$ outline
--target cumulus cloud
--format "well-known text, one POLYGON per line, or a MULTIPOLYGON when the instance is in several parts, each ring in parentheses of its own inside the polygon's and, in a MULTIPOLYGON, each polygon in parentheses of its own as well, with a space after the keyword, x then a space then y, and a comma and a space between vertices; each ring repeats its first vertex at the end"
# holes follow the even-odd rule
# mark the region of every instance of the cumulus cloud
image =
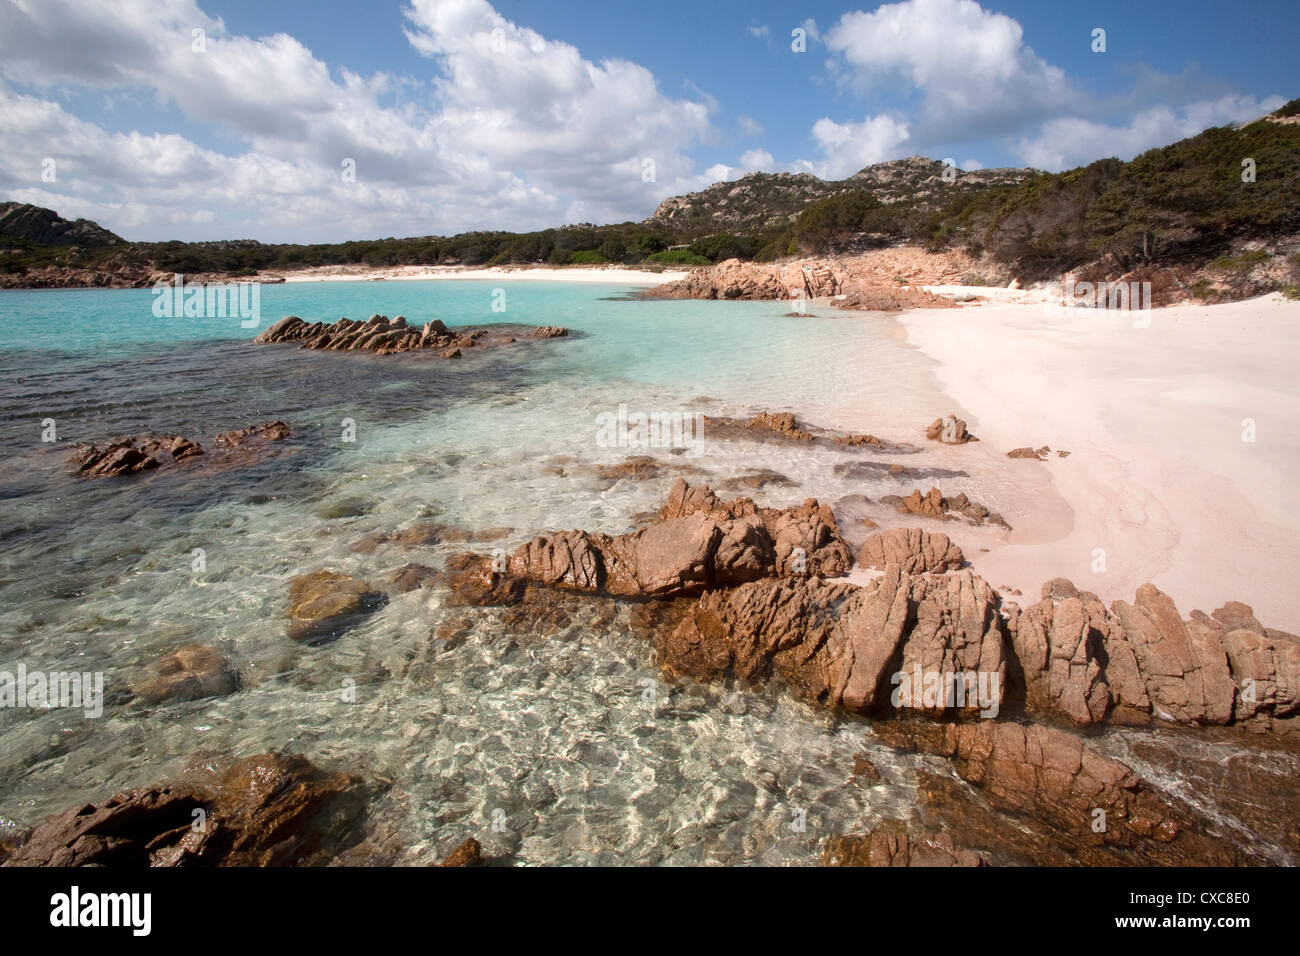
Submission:
POLYGON ((825 179, 842 179, 873 163, 897 157, 907 152, 905 146, 909 138, 909 128, 906 122, 886 114, 868 118, 860 123, 839 124, 827 118, 818 119, 811 131, 824 157, 818 162, 809 164, 813 172, 825 179))
POLYGON ((1113 155, 1125 161, 1147 149, 1191 136, 1209 127, 1251 121, 1280 107, 1285 101, 1279 96, 1260 99, 1244 96, 1226 96, 1215 100, 1192 103, 1180 109, 1160 106, 1140 111, 1129 123, 1116 125, 1074 117, 1063 117, 1050 120, 1032 135, 1020 138, 1015 145, 1016 152, 1029 165, 1048 170, 1058 170, 1088 163, 1103 156, 1113 155))
POLYGON ((138 238, 231 236, 231 221, 264 238, 300 239, 378 234, 420 234, 489 227, 536 228, 574 215, 593 220, 640 218, 665 196, 696 179, 688 148, 711 134, 710 102, 665 96, 648 69, 615 58, 592 63, 569 44, 550 40, 501 16, 486 0, 415 0, 405 11, 407 40, 431 61, 431 95, 412 97, 421 84, 380 73, 368 77, 330 67, 294 38, 283 34, 257 39, 233 35, 192 0, 44 0, 40 2, 0 3, 0 69, 10 85, 0 86, 0 183, 11 192, 36 190, 59 211, 81 209, 138 238), (146 91, 159 103, 240 143, 234 156, 202 147, 176 134, 113 133, 68 113, 57 100, 62 91, 87 89, 117 94, 146 91), (57 183, 39 182, 40 156, 61 159, 57 183), (355 161, 356 182, 344 182, 340 165, 355 161), (656 176, 643 177, 645 159, 654 159, 656 176), (202 50, 196 50, 194 30, 202 30, 202 50))
MULTIPOLYGON (((885 92, 896 92, 911 104, 906 112, 869 116, 861 122, 837 122, 825 116, 812 126, 812 137, 822 151, 821 159, 803 162, 809 169, 844 175, 868 162, 957 148, 975 141, 992 141, 1028 165, 1055 171, 1112 154, 1124 158, 1200 131, 1210 125, 1259 117, 1281 98, 1258 99, 1239 95, 1209 96, 1204 78, 1166 76, 1145 66, 1139 70, 1132 92, 1104 101, 1093 96, 1026 44, 1021 23, 1003 14, 985 9, 975 0, 903 0, 869 11, 846 12, 825 37, 828 71, 842 89, 871 99, 885 92)), ((963 168, 981 168, 969 159, 963 168)))

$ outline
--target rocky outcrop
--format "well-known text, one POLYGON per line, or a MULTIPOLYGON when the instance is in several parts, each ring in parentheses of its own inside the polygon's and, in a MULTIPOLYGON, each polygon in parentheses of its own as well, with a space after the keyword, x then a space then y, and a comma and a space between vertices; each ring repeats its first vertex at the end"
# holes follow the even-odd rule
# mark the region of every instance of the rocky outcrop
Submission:
POLYGON ((858 566, 883 571, 890 564, 898 565, 905 573, 940 572, 959 569, 966 562, 961 550, 943 534, 927 532, 914 528, 899 528, 872 534, 866 540, 859 554, 858 566))
POLYGON ((222 433, 216 436, 215 442, 220 445, 236 448, 251 443, 262 441, 278 441, 286 439, 292 434, 288 425, 280 420, 262 422, 256 425, 241 429, 222 433))
POLYGON ((192 643, 163 658, 154 665, 145 680, 133 689, 136 700, 148 705, 194 700, 209 697, 229 695, 239 689, 240 683, 238 672, 228 659, 212 648, 192 643))
POLYGON ((945 444, 962 444, 972 441, 979 441, 976 437, 969 433, 965 421, 953 414, 943 418, 937 418, 926 428, 926 437, 930 440, 940 441, 945 444))
POLYGON ((132 475, 201 458, 203 467, 209 469, 251 465, 268 453, 267 444, 284 440, 291 435, 289 426, 280 421, 268 421, 247 428, 218 434, 214 440, 215 453, 207 454, 202 446, 184 436, 140 436, 116 439, 102 447, 81 443, 74 446, 73 460, 80 474, 90 477, 107 477, 132 475))
POLYGON ((878 285, 859 285, 831 302, 834 307, 848 310, 865 311, 894 312, 917 308, 931 309, 960 307, 951 296, 937 295, 921 288, 882 284, 878 285))
POLYGON ((271 753, 245 759, 231 767, 213 784, 126 790, 101 803, 75 807, 35 827, 2 865, 9 866, 259 866, 322 865, 359 837, 357 824, 366 798, 358 777, 320 770, 303 756, 271 753))
MULTIPOLYGON (((518 341, 511 332, 518 332, 518 328, 501 325, 478 328, 449 328, 439 320, 433 320, 421 327, 410 326, 402 315, 393 319, 377 314, 365 322, 343 318, 334 323, 309 323, 296 316, 285 316, 252 340, 257 343, 297 343, 304 349, 336 351, 366 351, 383 354, 420 350, 430 352, 444 358, 460 357, 462 350, 493 348, 518 341)), ((531 329, 530 337, 546 339, 568 336, 568 330, 562 327, 547 326, 531 329)))
POLYGON ((383 592, 363 581, 332 570, 324 569, 298 576, 290 581, 288 635, 295 640, 317 642, 337 635, 356 623, 365 615, 381 606, 387 598, 383 592))
POLYGON ((1156 716, 1177 721, 1216 724, 1227 724, 1233 715, 1236 689, 1223 643, 1213 630, 1195 621, 1184 623, 1171 599, 1149 583, 1138 588, 1134 605, 1120 600, 1113 603, 1112 609, 1124 631, 1124 638, 1133 650, 1156 716))
POLYGON ((616 536, 575 530, 543 535, 517 548, 501 568, 494 568, 490 557, 462 558, 458 589, 464 595, 478 593, 495 601, 514 592, 499 590, 500 579, 506 578, 537 585, 622 596, 668 597, 695 594, 710 588, 729 587, 770 576, 806 574, 837 577, 850 571, 852 560, 829 508, 810 498, 800 506, 783 509, 759 508, 749 498, 724 502, 706 487, 691 488, 683 479, 677 479, 656 523, 631 533, 616 536))
POLYGON ((946 520, 955 516, 965 517, 978 526, 986 522, 1010 528, 1000 514, 990 512, 986 506, 972 500, 964 493, 949 497, 944 497, 937 487, 933 487, 923 496, 918 488, 904 498, 898 499, 887 497, 881 501, 896 502, 899 513, 946 520))
POLYGON ((780 413, 760 412, 744 426, 751 431, 765 431, 774 433, 784 438, 801 442, 811 441, 813 437, 811 433, 799 428, 793 413, 780 413))
POLYGON ((1050 453, 1051 449, 1047 445, 1037 449, 1027 446, 1007 451, 1007 457, 1014 459, 1024 459, 1045 460, 1050 453))
POLYGON ((1172 600, 1149 583, 1139 588, 1134 602, 1114 601, 1109 611, 1093 593, 1078 591, 1068 580, 1054 579, 1043 586, 1041 602, 1022 609, 1009 603, 1007 629, 1024 676, 1027 703, 1031 710, 1060 713, 1078 724, 1093 724, 1107 719, 1128 722, 1152 718, 1206 725, 1235 723, 1256 731, 1290 731, 1300 700, 1300 638, 1261 626, 1248 607, 1234 602, 1208 616, 1198 611, 1183 621, 1172 600))
POLYGON ((800 695, 824 705, 862 713, 892 713, 901 708, 943 712, 980 709, 979 702, 963 699, 959 708, 950 694, 926 700, 921 687, 911 690, 913 674, 986 674, 986 687, 1001 693, 1006 670, 1002 635, 998 625, 996 593, 968 570, 944 578, 905 574, 892 564, 883 577, 862 588, 814 579, 761 580, 727 591, 705 593, 670 633, 661 633, 655 642, 661 665, 670 673, 708 680, 730 675, 755 684, 778 675, 800 695))
POLYGON ((1172 864, 1226 865, 1243 862, 1205 832, 1205 823, 1167 800, 1124 763, 1104 755, 1069 731, 1047 726, 988 721, 953 724, 921 724, 907 721, 876 726, 877 738, 898 749, 912 749, 948 758, 961 778, 981 788, 986 799, 996 807, 1047 822, 1059 836, 1098 862, 1138 862, 1172 864))
POLYGON ((988 866, 987 860, 978 853, 956 846, 951 835, 945 832, 910 834, 904 829, 895 830, 880 828, 863 835, 850 835, 827 838, 823 843, 822 863, 826 866, 853 867, 971 867, 988 866))
POLYGON ((79 446, 73 454, 80 473, 89 477, 124 476, 158 468, 164 463, 179 462, 204 454, 202 447, 182 435, 161 437, 141 436, 114 440, 101 450, 98 446, 87 445, 79 446))

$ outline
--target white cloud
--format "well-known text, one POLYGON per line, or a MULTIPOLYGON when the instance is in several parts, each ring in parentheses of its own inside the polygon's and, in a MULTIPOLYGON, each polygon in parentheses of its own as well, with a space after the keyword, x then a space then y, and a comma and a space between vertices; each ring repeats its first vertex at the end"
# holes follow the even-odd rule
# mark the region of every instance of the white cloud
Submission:
POLYGON ((908 123, 887 115, 881 115, 868 118, 861 123, 839 124, 825 117, 813 124, 812 133, 823 155, 822 161, 808 165, 818 175, 826 179, 842 179, 871 164, 902 155, 909 137, 908 123))
POLYGON ((409 42, 433 60, 432 97, 414 98, 422 84, 380 73, 365 78, 343 69, 333 71, 298 41, 283 34, 257 39, 232 35, 191 0, 44 0, 40 2, 0 3, 0 73, 32 94, 0 85, 0 186, 40 191, 61 213, 79 207, 133 238, 164 238, 216 212, 210 228, 181 230, 182 238, 255 234, 261 238, 340 238, 365 234, 419 234, 494 227, 532 228, 550 224, 575 208, 594 221, 641 218, 662 198, 696 179, 687 149, 710 134, 710 103, 664 96, 650 71, 624 60, 586 61, 575 48, 509 22, 483 0, 415 0, 407 10, 409 42), (94 89, 115 96, 143 91, 241 144, 243 152, 226 156, 174 134, 112 133, 71 115, 56 100, 62 90, 94 89), (39 156, 61 157, 58 183, 39 182, 39 156), (343 183, 339 164, 347 157, 356 160, 356 183, 343 183), (192 50, 194 28, 206 30, 206 51, 192 50), (642 160, 655 159, 655 182, 642 180, 642 160))
POLYGON ((775 171, 777 165, 772 154, 763 149, 751 149, 742 154, 739 161, 741 169, 745 172, 752 172, 757 171, 768 172, 775 171))
MULTIPOLYGON (((826 36, 829 71, 841 87, 872 98, 884 91, 900 91, 916 103, 907 113, 869 116, 861 123, 818 120, 811 129, 823 158, 802 163, 814 170, 846 175, 865 163, 916 153, 952 152, 964 144, 991 140, 1029 165, 1056 170, 1112 155, 1128 158, 1143 150, 1187 137, 1211 125, 1256 118, 1281 98, 1260 99, 1238 95, 1206 97, 1206 84, 1193 69, 1189 76, 1172 77, 1144 68, 1130 94, 1104 102, 1079 89, 1060 68, 1039 57, 1026 43, 1020 22, 982 7, 974 0, 903 0, 866 12, 846 12, 826 36)), ((962 168, 983 168, 979 162, 969 159, 962 168)))
POLYGON ((751 117, 743 114, 737 117, 737 125, 745 135, 752 137, 757 137, 765 131, 763 125, 751 117))
POLYGON ((907 0, 881 6, 875 12, 847 12, 826 37, 827 48, 839 57, 831 62, 841 79, 861 89, 895 77, 921 93, 923 111, 931 121, 945 118, 969 121, 972 116, 999 116, 1013 108, 1019 111, 1063 106, 1071 92, 1063 71, 1041 59, 1023 41, 1023 30, 1017 21, 1002 14, 988 11, 972 0, 907 0))
POLYGON ((1146 150, 1194 135, 1209 127, 1253 120, 1280 107, 1285 101, 1278 95, 1261 100, 1245 96, 1226 96, 1218 99, 1193 103, 1176 110, 1166 106, 1153 107, 1140 112, 1127 124, 1115 125, 1074 117, 1062 117, 1050 120, 1032 135, 1020 138, 1015 145, 1015 151, 1026 164, 1051 171, 1055 171, 1089 163, 1104 156, 1114 155, 1125 161, 1146 150))

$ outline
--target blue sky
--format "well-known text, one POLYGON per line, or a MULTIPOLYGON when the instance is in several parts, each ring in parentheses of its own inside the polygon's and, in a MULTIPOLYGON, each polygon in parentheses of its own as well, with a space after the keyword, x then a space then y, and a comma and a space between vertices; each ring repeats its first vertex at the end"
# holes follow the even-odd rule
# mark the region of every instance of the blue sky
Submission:
POLYGON ((875 161, 919 153, 967 167, 1008 165, 1060 169, 1112 154, 1125 158, 1213 125, 1249 120, 1299 94, 1293 44, 1300 31, 1300 4, 1286 0, 1241 5, 1213 2, 976 3, 972 0, 905 0, 899 3, 645 2, 588 4, 529 0, 424 0, 354 4, 297 0, 0 0, 0 195, 95 219, 130 238, 319 241, 644 218, 663 197, 752 171, 806 171, 835 179, 875 161), (805 30, 807 52, 791 51, 791 29, 805 30), (1091 51, 1093 28, 1106 30, 1104 54, 1091 51))

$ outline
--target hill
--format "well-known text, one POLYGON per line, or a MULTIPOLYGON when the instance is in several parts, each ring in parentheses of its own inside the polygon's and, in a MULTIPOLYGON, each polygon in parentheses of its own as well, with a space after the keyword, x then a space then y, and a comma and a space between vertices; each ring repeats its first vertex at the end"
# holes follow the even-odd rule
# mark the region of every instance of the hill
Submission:
POLYGON ((0 247, 22 245, 98 247, 124 244, 125 240, 90 220, 80 219, 71 221, 64 219, 52 210, 30 204, 9 201, 0 203, 0 247))

